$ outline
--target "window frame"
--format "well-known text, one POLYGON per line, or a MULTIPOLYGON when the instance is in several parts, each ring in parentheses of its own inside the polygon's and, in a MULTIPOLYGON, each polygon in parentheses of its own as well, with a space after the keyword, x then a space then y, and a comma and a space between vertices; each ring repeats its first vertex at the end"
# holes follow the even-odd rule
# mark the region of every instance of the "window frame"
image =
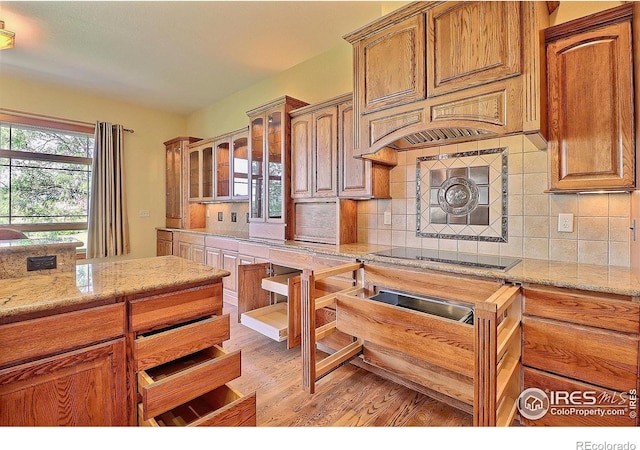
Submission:
MULTIPOLYGON (((91 135, 95 135, 95 127, 81 122, 68 121, 45 116, 29 115, 18 113, 6 113, 0 111, 0 122, 33 127, 52 129, 67 132, 83 133, 91 135)), ((45 154, 35 153, 16 150, 8 150, 0 148, 0 157, 16 159, 21 159, 46 161, 92 165, 92 158, 72 156, 45 154)), ((86 222, 67 222, 51 223, 29 224, 0 224, 0 228, 10 228, 25 232, 37 232, 77 230, 84 230, 88 229, 88 216, 86 222)))

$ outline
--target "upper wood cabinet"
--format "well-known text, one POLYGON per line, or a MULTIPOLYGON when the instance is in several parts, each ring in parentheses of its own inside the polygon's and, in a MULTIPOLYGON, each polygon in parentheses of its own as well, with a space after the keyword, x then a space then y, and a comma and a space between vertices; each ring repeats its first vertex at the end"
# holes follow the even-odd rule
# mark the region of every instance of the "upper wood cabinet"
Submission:
POLYGON ((546 148, 544 75, 540 60, 543 47, 539 32, 548 26, 549 14, 545 2, 464 2, 413 2, 346 36, 354 50, 354 79, 355 147, 360 155, 380 163, 394 165, 392 150, 403 150, 523 132, 539 147, 546 148))
POLYGON ((215 201, 245 201, 249 199, 248 190, 248 128, 244 128, 215 138, 215 176, 216 182, 215 201))
POLYGON ((213 166, 214 156, 213 152, 214 144, 214 139, 205 139, 189 145, 188 156, 188 182, 189 190, 188 199, 192 202, 209 201, 213 200, 214 196, 213 173, 213 166))
POLYGON ((293 219, 290 182, 291 164, 291 126, 289 114, 292 110, 308 104, 290 97, 285 96, 247 112, 250 121, 249 132, 249 191, 250 213, 249 236, 255 237, 284 240, 293 238, 293 219))
POLYGON ((548 87, 549 91, 549 133, 550 191, 581 191, 615 189, 633 189, 635 185, 634 98, 632 26, 633 6, 629 4, 546 29, 548 87))
POLYGON ((291 112, 291 150, 292 160, 291 183, 291 197, 297 200, 331 198, 389 198, 389 166, 379 166, 366 159, 358 158, 353 146, 353 95, 349 93, 315 104, 303 107, 291 112))
POLYGON ((205 218, 204 205, 193 204, 188 202, 188 193, 189 189, 188 180, 189 155, 188 146, 201 139, 193 137, 178 137, 164 142, 166 157, 166 175, 165 184, 166 206, 166 226, 170 228, 195 228, 204 227, 205 218))

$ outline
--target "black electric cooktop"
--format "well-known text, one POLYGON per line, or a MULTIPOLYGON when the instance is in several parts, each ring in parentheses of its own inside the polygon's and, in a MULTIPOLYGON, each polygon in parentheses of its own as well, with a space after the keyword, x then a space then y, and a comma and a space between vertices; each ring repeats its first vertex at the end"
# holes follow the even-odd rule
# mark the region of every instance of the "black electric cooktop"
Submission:
POLYGON ((443 251, 405 247, 397 247, 374 253, 372 255, 403 259, 420 260, 454 264, 474 267, 492 269, 496 269, 506 271, 518 264, 521 260, 516 258, 500 256, 472 254, 447 251, 443 251))

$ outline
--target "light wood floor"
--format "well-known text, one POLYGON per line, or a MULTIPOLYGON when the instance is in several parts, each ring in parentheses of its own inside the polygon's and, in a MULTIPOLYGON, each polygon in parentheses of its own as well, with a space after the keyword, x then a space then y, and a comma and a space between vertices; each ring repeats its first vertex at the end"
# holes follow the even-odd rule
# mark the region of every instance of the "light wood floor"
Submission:
POLYGON ((231 339, 223 343, 226 350, 242 349, 242 376, 229 384, 242 392, 256 391, 257 403, 257 426, 283 427, 354 426, 472 426, 472 416, 466 413, 350 364, 340 367, 323 378, 316 384, 316 394, 310 395, 302 390, 300 347, 286 350, 286 342, 278 343, 242 325, 237 323, 237 310, 233 305, 224 304, 224 312, 230 314, 231 330, 231 339))

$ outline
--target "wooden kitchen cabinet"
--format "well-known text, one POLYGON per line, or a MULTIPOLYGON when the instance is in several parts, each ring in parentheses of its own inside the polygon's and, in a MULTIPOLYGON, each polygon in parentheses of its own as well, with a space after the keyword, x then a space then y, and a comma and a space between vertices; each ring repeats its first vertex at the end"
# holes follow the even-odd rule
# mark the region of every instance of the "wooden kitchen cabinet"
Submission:
POLYGON ((165 230, 157 230, 157 247, 156 256, 165 256, 173 254, 173 232, 165 230))
POLYGON ((196 262, 204 264, 206 260, 205 257, 205 250, 204 243, 205 239, 203 235, 183 232, 174 232, 173 237, 173 255, 178 256, 196 262))
POLYGON ((193 137, 178 137, 164 142, 166 157, 166 174, 165 184, 166 206, 166 228, 199 228, 205 226, 205 216, 204 205, 189 203, 188 198, 189 186, 187 169, 189 165, 188 146, 201 139, 193 137))
POLYGON ((291 153, 290 146, 291 126, 289 114, 292 110, 307 104, 291 97, 285 96, 247 112, 250 120, 249 133, 249 192, 250 214, 249 233, 250 237, 267 238, 283 240, 292 239, 294 231, 292 204, 290 193, 291 153))
POLYGON ((545 29, 547 75, 548 79, 550 186, 550 192, 571 192, 597 190, 632 190, 635 186, 634 98, 635 90, 633 77, 634 59, 632 35, 633 4, 629 4, 545 29))
POLYGON ((137 387, 134 399, 136 403, 137 423, 142 426, 227 426, 256 425, 255 410, 255 393, 245 396, 229 387, 227 383, 241 375, 241 350, 227 352, 221 344, 230 337, 229 315, 222 315, 222 282, 217 282, 137 294, 130 299, 129 318, 133 360, 130 375, 137 387))
MULTIPOLYGON (((542 286, 524 286, 525 306, 523 321, 523 346, 524 388, 537 388, 547 392, 554 390, 587 390, 597 392, 601 407, 612 407, 605 399, 621 399, 621 392, 628 397, 629 393, 639 388, 640 306, 632 297, 542 286)), ((525 425, 564 426, 582 425, 601 426, 638 426, 637 418, 628 414, 582 417, 578 415, 556 415, 549 412, 539 420, 521 419, 525 425)))
POLYGON ((540 148, 546 148, 546 111, 543 72, 540 68, 541 41, 538 32, 548 26, 549 14, 544 2, 442 2, 412 2, 343 37, 353 46, 354 89, 354 145, 359 155, 382 164, 396 165, 395 151, 474 140, 507 134, 524 133, 540 148))
POLYGON ((108 305, 7 324, 0 326, 0 347, 6 350, 0 358, 0 426, 127 426, 126 347, 124 336, 126 323, 124 302, 108 305))
POLYGON ((214 197, 213 170, 214 170, 214 140, 210 138, 189 145, 188 150, 188 201, 193 202, 212 201, 214 197))
POLYGON ((216 187, 214 196, 216 201, 244 201, 248 200, 248 129, 247 127, 214 138, 215 144, 215 159, 214 163, 215 183, 216 187))

